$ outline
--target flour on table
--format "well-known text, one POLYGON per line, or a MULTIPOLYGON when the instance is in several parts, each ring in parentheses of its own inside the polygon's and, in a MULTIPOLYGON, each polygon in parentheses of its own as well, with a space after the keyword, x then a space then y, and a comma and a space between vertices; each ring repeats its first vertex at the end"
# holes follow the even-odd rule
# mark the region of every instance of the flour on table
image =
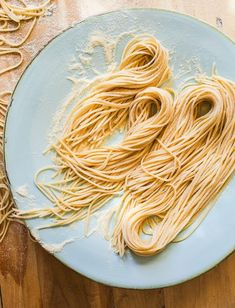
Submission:
POLYGON ((45 12, 43 16, 49 16, 53 15, 53 14, 55 11, 57 7, 58 6, 54 3, 55 4, 50 5, 45 12))

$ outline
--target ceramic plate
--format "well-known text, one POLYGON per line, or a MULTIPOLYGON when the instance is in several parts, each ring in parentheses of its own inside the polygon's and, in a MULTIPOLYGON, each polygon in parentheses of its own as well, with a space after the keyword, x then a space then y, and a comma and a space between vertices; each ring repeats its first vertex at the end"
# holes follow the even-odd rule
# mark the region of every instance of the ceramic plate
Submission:
MULTIPOLYGON (((193 18, 172 12, 152 9, 134 9, 114 12, 92 17, 76 25, 58 36, 47 45, 30 64, 20 80, 14 92, 7 118, 5 133, 5 161, 11 189, 17 206, 21 209, 28 209, 32 206, 41 207, 48 205, 48 201, 35 186, 33 180, 35 172, 40 168, 52 163, 50 157, 42 155, 48 143, 48 137, 53 117, 71 91, 72 83, 66 78, 76 73, 70 67, 83 51, 93 33, 99 31, 114 39, 124 32, 129 32, 121 38, 117 46, 116 60, 119 61, 124 45, 130 38, 130 33, 150 33, 156 36, 164 46, 170 50, 171 64, 175 77, 173 84, 176 89, 182 81, 192 75, 203 72, 210 74, 214 62, 220 75, 235 81, 235 46, 231 40, 210 26, 193 18), (26 198, 16 192, 22 186, 27 185, 30 196, 26 198)), ((138 257, 128 252, 123 259, 111 251, 109 242, 104 240, 101 234, 97 232, 87 238, 82 237, 83 231, 83 224, 79 223, 64 227, 43 230, 39 232, 40 241, 46 249, 51 244, 57 251, 60 244, 71 239, 75 240, 65 245, 63 250, 54 253, 57 258, 76 271, 99 282, 114 286, 132 288, 151 288, 162 287, 176 284, 194 277, 210 269, 233 251, 235 246, 235 238, 234 234, 235 226, 235 179, 233 179, 220 196, 206 218, 196 231, 183 242, 169 245, 162 253, 152 257, 138 257)), ((92 60, 93 66, 96 70, 102 71, 106 70, 101 48, 98 48, 92 60)), ((30 230, 34 230, 47 219, 33 219, 25 222, 30 230)), ((85 77, 91 78, 94 72, 88 69, 85 73, 85 77)))

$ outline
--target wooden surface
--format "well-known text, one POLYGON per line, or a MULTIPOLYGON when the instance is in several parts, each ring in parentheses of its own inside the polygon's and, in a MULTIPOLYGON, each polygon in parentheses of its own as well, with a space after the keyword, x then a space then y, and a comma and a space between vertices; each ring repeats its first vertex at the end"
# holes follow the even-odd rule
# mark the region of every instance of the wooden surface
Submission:
MULTIPOLYGON (((89 307, 102 308, 108 307, 129 308, 135 307, 156 308, 160 307, 171 308, 190 308, 194 307, 205 308, 230 308, 235 307, 235 254, 230 256, 215 268, 201 276, 190 281, 177 286, 162 289, 146 291, 139 291, 113 288, 96 283, 70 270, 45 251, 36 243, 31 240, 26 229, 20 225, 13 224, 5 241, 0 246, 0 307, 11 308, 64 307, 77 307, 85 308, 89 307)), ((73 23, 94 14, 116 9, 132 7, 151 7, 164 8, 189 14, 208 22, 227 34, 235 40, 235 0, 202 0, 198 1, 190 0, 98 0, 60 0, 56 2, 57 6, 53 15, 42 19, 38 24, 30 40, 23 49, 26 59, 21 70, 14 71, 1 78, 0 90, 12 90, 20 72, 40 48, 52 37, 73 23)))

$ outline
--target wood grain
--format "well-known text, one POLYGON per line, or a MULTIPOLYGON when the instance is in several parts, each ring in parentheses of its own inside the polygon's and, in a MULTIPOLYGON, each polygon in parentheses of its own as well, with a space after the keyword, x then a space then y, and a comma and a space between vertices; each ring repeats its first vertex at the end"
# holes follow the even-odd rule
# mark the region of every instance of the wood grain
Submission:
MULTIPOLYGON (((39 307, 52 308, 56 307, 107 308, 115 307, 120 308, 135 308, 139 307, 154 308, 202 308, 235 308, 235 254, 230 256, 215 268, 201 276, 190 281, 176 286, 163 289, 142 291, 113 288, 99 284, 81 276, 65 266, 44 250, 36 243, 31 240, 26 229, 19 224, 12 224, 6 240, 0 246, 0 308, 35 308, 39 307)), ((56 2, 57 7, 53 15, 39 22, 27 45, 23 49, 25 56, 24 64, 21 69, 10 73, 5 76, 1 77, 0 90, 12 90, 21 72, 37 51, 41 48, 54 36, 73 23, 92 15, 116 9, 134 7, 153 7, 169 9, 189 14, 208 22, 235 39, 235 0, 209 0, 205 1, 181 0, 107 0, 60 0, 56 2)))

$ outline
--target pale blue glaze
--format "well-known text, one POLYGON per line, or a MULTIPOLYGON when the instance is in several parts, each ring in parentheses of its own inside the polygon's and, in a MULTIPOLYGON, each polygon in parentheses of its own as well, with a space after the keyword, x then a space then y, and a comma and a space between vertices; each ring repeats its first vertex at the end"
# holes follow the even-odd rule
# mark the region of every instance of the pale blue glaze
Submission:
MULTIPOLYGON (((124 31, 134 30, 143 31, 154 34, 167 48, 175 50, 171 62, 176 74, 180 64, 193 56, 199 57, 203 70, 210 75, 212 63, 216 62, 219 74, 235 81, 235 48, 233 42, 210 26, 186 16, 172 12, 150 9, 141 9, 115 12, 90 18, 70 29, 57 37, 35 58, 22 77, 16 88, 8 114, 5 132, 6 141, 5 150, 5 157, 6 167, 13 195, 19 199, 15 202, 20 209, 29 208, 26 201, 15 194, 16 188, 24 184, 28 184, 31 192, 36 198, 37 207, 45 206, 48 200, 38 191, 33 182, 34 173, 40 168, 51 163, 49 158, 41 154, 47 144, 47 137, 52 118, 71 88, 71 83, 65 78, 69 75, 68 68, 72 58, 76 52, 76 48, 81 49, 86 45, 88 38, 93 31, 99 29, 114 36, 124 31)), ((126 257, 122 259, 113 253, 108 244, 98 233, 88 238, 79 240, 65 246, 62 252, 56 253, 56 257, 76 271, 99 282, 115 286, 133 288, 151 288, 167 286, 179 283, 201 274, 215 265, 233 251, 235 246, 235 179, 233 179, 224 191, 207 217, 197 230, 186 240, 177 244, 171 244, 163 252, 156 256, 147 258, 138 257, 128 253, 126 257)), ((81 236, 83 232, 81 223, 71 226, 40 231, 40 237, 46 243, 59 243, 66 239, 81 236)), ((34 219, 26 222, 29 228, 34 228, 42 224, 43 219, 34 219)), ((101 55, 97 54, 95 59, 98 68, 103 69, 100 59, 101 55)), ((192 71, 175 83, 175 87, 185 78, 196 72, 192 71)), ((120 58, 123 44, 119 44, 117 58, 120 58)))

